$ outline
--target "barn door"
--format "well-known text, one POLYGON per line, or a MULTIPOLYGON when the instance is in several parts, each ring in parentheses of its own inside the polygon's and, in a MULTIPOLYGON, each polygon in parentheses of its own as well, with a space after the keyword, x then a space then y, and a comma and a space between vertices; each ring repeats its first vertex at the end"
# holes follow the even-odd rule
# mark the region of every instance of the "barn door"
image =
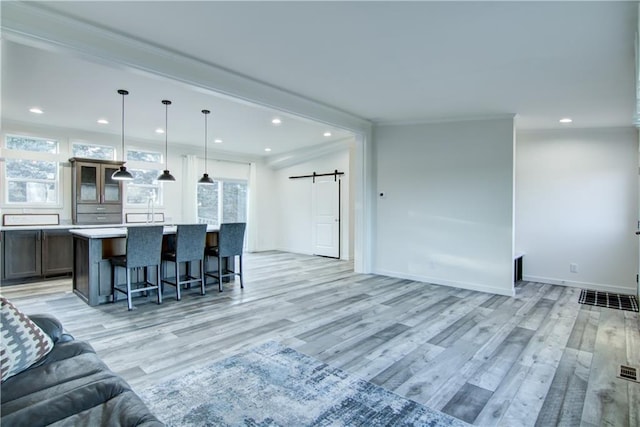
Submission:
POLYGON ((312 186, 313 241, 314 254, 329 257, 340 258, 340 189, 341 181, 335 176, 324 176, 320 177, 316 177, 312 186))

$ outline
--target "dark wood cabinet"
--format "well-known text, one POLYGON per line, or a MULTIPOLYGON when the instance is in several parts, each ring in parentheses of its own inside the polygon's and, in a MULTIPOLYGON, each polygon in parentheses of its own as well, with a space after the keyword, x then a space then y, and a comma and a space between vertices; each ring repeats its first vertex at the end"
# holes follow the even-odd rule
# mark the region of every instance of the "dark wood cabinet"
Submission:
POLYGON ((113 161, 71 158, 72 170, 72 220, 74 224, 119 224, 123 222, 123 187, 122 182, 111 179, 113 174, 124 163, 120 161, 113 161))
POLYGON ((72 235, 66 230, 42 230, 42 274, 44 277, 68 274, 72 273, 73 263, 73 242, 72 235))
POLYGON ((20 230, 18 231, 3 231, 2 241, 3 257, 3 280, 13 280, 27 278, 37 276, 41 276, 42 271, 41 254, 41 230, 20 230))
POLYGON ((11 230, 2 232, 2 280, 9 282, 22 282, 28 279, 38 279, 46 277, 63 275, 72 273, 73 264, 72 237, 68 230, 11 230))

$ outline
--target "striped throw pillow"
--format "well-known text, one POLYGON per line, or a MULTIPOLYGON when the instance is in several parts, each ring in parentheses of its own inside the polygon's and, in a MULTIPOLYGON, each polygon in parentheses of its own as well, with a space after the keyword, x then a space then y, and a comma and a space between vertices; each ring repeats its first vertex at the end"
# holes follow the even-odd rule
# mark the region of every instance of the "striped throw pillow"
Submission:
POLYGON ((2 382, 26 369, 49 353, 53 347, 53 341, 46 333, 4 297, 0 297, 1 309, 1 335, 0 350, 1 378, 2 382))

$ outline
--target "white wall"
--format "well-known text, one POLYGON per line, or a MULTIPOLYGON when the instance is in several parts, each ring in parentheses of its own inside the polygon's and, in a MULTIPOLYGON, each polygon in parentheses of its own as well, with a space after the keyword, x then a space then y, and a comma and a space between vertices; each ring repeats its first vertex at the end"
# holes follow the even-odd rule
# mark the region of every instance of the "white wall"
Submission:
POLYGON ((254 221, 256 226, 253 229, 254 235, 250 237, 249 251, 260 251, 273 250, 277 249, 278 230, 277 221, 277 193, 278 193, 274 171, 260 161, 256 166, 256 173, 255 180, 250 181, 250 204, 249 208, 250 212, 249 221, 254 221))
POLYGON ((341 259, 349 259, 353 254, 352 247, 353 235, 351 228, 353 207, 351 197, 350 163, 353 147, 345 145, 340 151, 322 156, 288 167, 275 171, 276 190, 275 195, 277 202, 276 210, 278 228, 277 249, 285 251, 307 254, 313 254, 312 229, 313 220, 312 213, 312 179, 289 179, 290 176, 308 175, 314 173, 328 173, 338 170, 346 173, 341 178, 341 259))
POLYGON ((631 128, 602 130, 570 130, 539 132, 518 132, 517 137, 516 178, 516 249, 525 252, 523 271, 525 280, 572 285, 580 287, 635 294, 638 269, 638 239, 635 235, 638 215, 638 139, 636 130, 631 128), (577 273, 570 272, 571 263, 577 264, 577 273))
POLYGON ((513 223, 514 137, 513 118, 500 119, 398 126, 378 126, 375 130, 375 151, 377 174, 377 193, 385 193, 377 198, 375 273, 507 295, 513 294, 513 223))

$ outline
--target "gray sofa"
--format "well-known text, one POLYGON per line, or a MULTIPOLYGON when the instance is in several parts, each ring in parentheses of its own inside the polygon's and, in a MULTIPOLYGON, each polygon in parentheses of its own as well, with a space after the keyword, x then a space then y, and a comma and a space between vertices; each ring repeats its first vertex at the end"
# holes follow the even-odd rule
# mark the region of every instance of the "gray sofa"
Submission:
POLYGON ((0 422, 2 426, 39 426, 44 425, 67 426, 163 426, 124 380, 113 372, 100 360, 91 346, 86 342, 74 340, 72 336, 64 333, 62 326, 56 318, 48 315, 28 316, 53 339, 54 346, 51 352, 31 367, 3 382, 1 388, 1 418, 0 422))

